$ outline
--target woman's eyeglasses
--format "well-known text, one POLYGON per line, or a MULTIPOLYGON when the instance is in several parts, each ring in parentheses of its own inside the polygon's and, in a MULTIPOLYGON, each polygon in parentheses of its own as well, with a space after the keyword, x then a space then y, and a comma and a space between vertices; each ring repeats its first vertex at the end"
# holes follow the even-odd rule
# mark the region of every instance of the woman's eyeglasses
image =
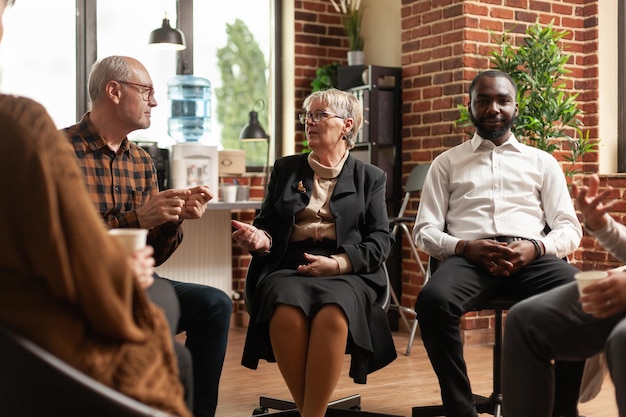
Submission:
POLYGON ((299 120, 301 124, 306 125, 307 121, 309 118, 314 122, 319 122, 328 118, 335 118, 345 119, 345 117, 339 116, 335 114, 324 111, 318 110, 320 111, 308 112, 299 114, 299 120))
POLYGON ((143 100, 149 102, 154 97, 154 93, 155 93, 154 89, 152 86, 135 83, 126 81, 119 80, 115 80, 118 82, 122 84, 131 85, 138 87, 139 90, 143 100))

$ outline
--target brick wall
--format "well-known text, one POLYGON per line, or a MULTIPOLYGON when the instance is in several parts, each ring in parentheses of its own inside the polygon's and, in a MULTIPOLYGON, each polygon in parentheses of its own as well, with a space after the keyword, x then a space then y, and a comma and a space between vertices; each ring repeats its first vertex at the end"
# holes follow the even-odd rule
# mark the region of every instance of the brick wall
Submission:
MULTIPOLYGON (((553 22, 555 28, 570 32, 563 42, 564 49, 573 55, 568 65, 570 81, 567 88, 580 93, 578 101, 585 113, 583 121, 592 138, 598 137, 598 0, 483 0, 479 1, 443 0, 402 0, 403 135, 403 183, 414 164, 428 162, 441 152, 462 142, 465 138, 463 130, 455 128, 454 122, 458 117, 457 104, 467 104, 467 90, 474 75, 489 67, 489 52, 495 46, 491 41, 490 30, 498 37, 506 30, 511 30, 519 41, 528 26, 538 21, 542 24, 553 22)), ((328 0, 295 0, 295 109, 300 109, 304 98, 309 94, 316 69, 327 63, 336 62, 345 65, 348 46, 339 18, 328 0)), ((590 237, 585 235, 581 245, 572 258, 572 262, 582 269, 606 269, 619 264, 590 237)), ((412 307, 423 282, 423 278, 405 243, 403 247, 402 284, 402 304, 412 307)), ((492 334, 484 330, 493 326, 493 315, 483 312, 468 314, 462 324, 467 340, 483 341, 482 334, 492 334)), ((243 278, 248 259, 234 247, 234 289, 243 289, 243 278)), ((602 176, 602 186, 613 186, 615 198, 624 198, 626 193, 626 175, 602 176)), ((598 154, 587 154, 579 168, 586 173, 598 172, 598 154)), ((626 221, 626 203, 619 203, 612 215, 622 222, 626 221)), ((302 132, 298 129, 295 153, 301 150, 302 132)), ((415 215, 418 199, 411 202, 410 213, 415 215)), ((584 175, 578 175, 573 180, 584 183, 584 175)), ((563 160, 562 152, 556 151, 555 158, 563 160)))
MULTIPOLYGON (((315 77, 317 69, 329 63, 337 62, 341 65, 347 65, 348 41, 339 16, 329 0, 296 0, 294 5, 295 13, 295 104, 296 113, 300 111, 303 101, 311 92, 311 83, 315 77)), ((304 139, 303 128, 296 126, 296 152, 300 152, 302 148, 301 144, 304 139)), ((297 120, 296 114, 292 120, 297 120)))

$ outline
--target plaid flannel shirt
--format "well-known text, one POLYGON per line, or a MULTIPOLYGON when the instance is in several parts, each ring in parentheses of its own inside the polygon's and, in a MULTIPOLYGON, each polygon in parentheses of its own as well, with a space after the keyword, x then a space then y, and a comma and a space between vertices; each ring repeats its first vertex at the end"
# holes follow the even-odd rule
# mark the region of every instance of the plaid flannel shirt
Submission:
MULTIPOLYGON (((94 130, 89 118, 90 113, 86 113, 78 124, 62 129, 72 144, 83 171, 88 192, 97 209, 109 228, 137 228, 141 227, 135 210, 145 204, 151 197, 159 192, 155 167, 149 154, 144 150, 125 138, 117 152, 113 152, 94 130)), ((156 264, 160 265, 168 259, 183 240, 182 220, 177 223, 168 222, 149 230, 147 243, 153 247, 156 264)))

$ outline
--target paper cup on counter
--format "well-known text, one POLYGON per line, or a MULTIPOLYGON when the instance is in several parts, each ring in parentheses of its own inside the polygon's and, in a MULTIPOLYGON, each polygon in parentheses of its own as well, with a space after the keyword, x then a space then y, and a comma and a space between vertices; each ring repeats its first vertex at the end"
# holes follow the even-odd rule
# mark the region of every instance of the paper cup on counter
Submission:
POLYGON ((604 278, 608 277, 609 273, 606 271, 583 271, 585 272, 580 272, 575 275, 576 282, 577 282, 580 295, 583 295, 583 289, 592 284, 604 278))
POLYGON ((223 201, 228 203, 232 203, 236 202, 237 198, 237 194, 238 186, 235 184, 224 184, 222 187, 222 191, 223 201))
POLYGON ((111 229, 107 232, 117 240, 127 253, 133 252, 146 246, 147 235, 148 231, 147 229, 135 228, 114 228, 116 229, 111 229))

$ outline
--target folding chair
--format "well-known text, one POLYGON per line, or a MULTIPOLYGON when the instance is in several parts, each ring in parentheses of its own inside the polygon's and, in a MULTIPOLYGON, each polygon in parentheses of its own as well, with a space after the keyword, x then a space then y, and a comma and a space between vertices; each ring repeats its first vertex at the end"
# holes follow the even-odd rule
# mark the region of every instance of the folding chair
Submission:
MULTIPOLYGON (((398 215, 388 219, 395 239, 400 229, 408 239, 411 251, 424 277, 426 277, 426 271, 421 261, 414 242, 412 238, 410 226, 415 222, 415 216, 406 216, 406 210, 408 206, 410 198, 417 192, 422 190, 423 186, 430 164, 420 164, 415 166, 411 171, 404 188, 405 193, 403 199, 398 215)), ((398 311, 402 320, 410 332, 409 339, 405 355, 409 356, 417 329, 418 323, 415 310, 401 305, 395 291, 391 287, 391 297, 392 301, 389 306, 389 309, 398 311), (410 325, 405 314, 411 314, 414 318, 414 323, 410 325)))

